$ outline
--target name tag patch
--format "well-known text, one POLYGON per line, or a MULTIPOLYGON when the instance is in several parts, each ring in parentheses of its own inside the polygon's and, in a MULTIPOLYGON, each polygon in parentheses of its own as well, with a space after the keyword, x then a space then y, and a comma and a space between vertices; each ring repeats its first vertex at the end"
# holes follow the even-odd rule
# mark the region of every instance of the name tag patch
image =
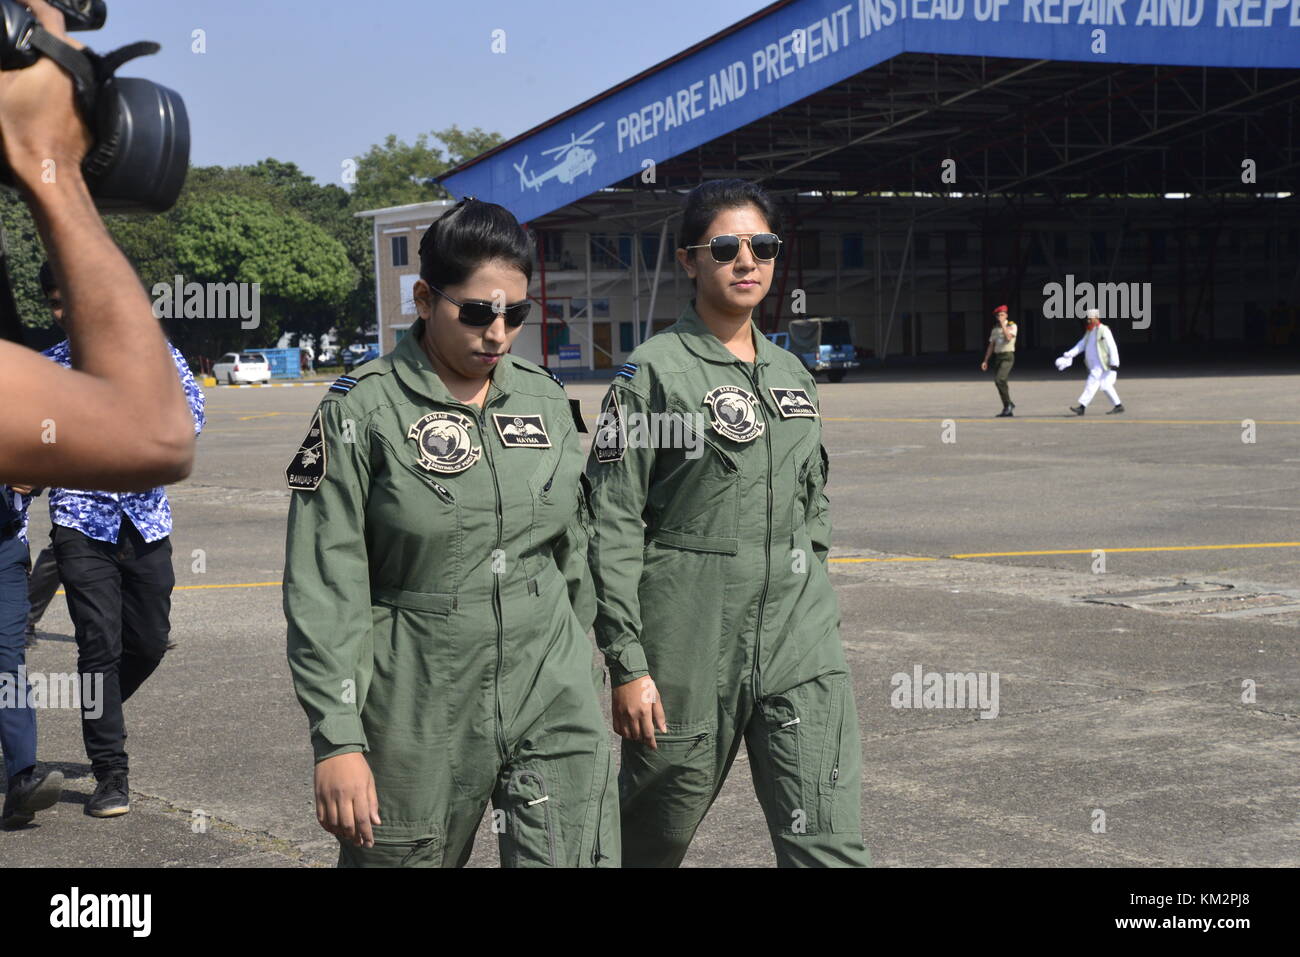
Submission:
POLYGON ((285 473, 288 487, 293 490, 316 491, 326 474, 327 457, 321 415, 318 409, 312 420, 307 434, 285 473))
POLYGON ((712 427, 720 435, 738 442, 751 442, 763 433, 766 424, 758 417, 758 402, 754 395, 737 386, 720 386, 709 391, 704 398, 704 402, 710 413, 712 427))
POLYGON ((769 391, 783 418, 802 417, 817 417, 819 413, 811 398, 805 389, 785 388, 769 388, 769 391))
POLYGON ((471 439, 472 420, 462 414, 451 412, 431 412, 410 426, 407 437, 417 442, 418 464, 426 470, 443 474, 456 474, 469 468, 478 461, 481 455, 481 446, 474 446, 471 439))
POLYGON ((495 425, 503 445, 510 447, 523 447, 550 448, 551 444, 541 414, 522 415, 498 414, 492 416, 495 425))

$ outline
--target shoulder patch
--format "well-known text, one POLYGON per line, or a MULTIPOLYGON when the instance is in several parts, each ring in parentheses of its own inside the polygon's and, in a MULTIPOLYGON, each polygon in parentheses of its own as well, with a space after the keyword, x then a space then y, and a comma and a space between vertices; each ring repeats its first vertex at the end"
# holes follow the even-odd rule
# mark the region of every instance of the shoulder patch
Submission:
POLYGON ((330 386, 328 391, 341 393, 345 394, 358 384, 358 379, 345 375, 340 377, 330 386))
POLYGON ((286 479, 289 488, 306 491, 316 491, 326 474, 327 456, 322 418, 319 408, 314 415, 307 434, 286 471, 286 479))
POLYGON ((616 374, 616 377, 624 377, 631 380, 636 374, 638 367, 637 365, 629 362, 626 362, 616 374))
POLYGON ((618 404, 616 390, 610 388, 603 410, 598 418, 596 431, 593 441, 593 448, 596 460, 600 463, 609 463, 619 461, 624 457, 626 446, 626 433, 621 411, 618 404))

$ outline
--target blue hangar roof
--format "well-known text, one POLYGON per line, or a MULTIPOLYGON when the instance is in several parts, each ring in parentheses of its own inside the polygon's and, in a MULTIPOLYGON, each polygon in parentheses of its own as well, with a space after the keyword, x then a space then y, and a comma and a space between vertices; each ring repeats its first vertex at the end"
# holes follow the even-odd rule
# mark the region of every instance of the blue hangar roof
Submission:
MULTIPOLYGON (((1126 64, 1279 69, 1300 68, 1300 0, 839 0, 781 0, 702 42, 439 177, 440 182, 456 196, 473 195, 505 205, 522 221, 530 221, 728 134, 903 54, 1009 58, 1067 63, 1073 77, 1126 64)), ((1240 109, 1263 94, 1246 88, 1215 104, 1202 96, 1201 111, 1240 109)), ((970 73, 969 91, 947 97, 946 104, 983 89, 983 80, 970 73)), ((1286 77, 1272 89, 1294 89, 1300 78, 1286 77)), ((1110 86, 1106 109, 1120 95, 1110 86)))

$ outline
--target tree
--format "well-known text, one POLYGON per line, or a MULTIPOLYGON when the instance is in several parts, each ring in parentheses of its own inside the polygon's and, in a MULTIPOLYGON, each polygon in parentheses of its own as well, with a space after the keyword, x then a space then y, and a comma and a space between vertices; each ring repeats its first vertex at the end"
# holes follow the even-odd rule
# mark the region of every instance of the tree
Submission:
MULTIPOLYGON (((176 261, 187 282, 260 283, 261 309, 256 337, 263 341, 274 341, 281 328, 291 328, 294 317, 310 317, 339 306, 358 283, 358 274, 349 261, 345 248, 322 228, 291 212, 279 212, 270 201, 233 194, 203 199, 186 205, 175 237, 176 261)), ((218 325, 210 317, 205 331, 215 339, 237 338, 242 331, 237 318, 218 325)))
POLYGON ((372 145, 368 152, 357 158, 357 178, 352 193, 354 210, 376 209, 448 198, 448 193, 429 179, 504 142, 499 133, 487 133, 478 127, 464 132, 454 125, 444 130, 419 134, 412 145, 390 133, 382 145, 372 145), (431 138, 442 143, 446 151, 430 143, 431 138))

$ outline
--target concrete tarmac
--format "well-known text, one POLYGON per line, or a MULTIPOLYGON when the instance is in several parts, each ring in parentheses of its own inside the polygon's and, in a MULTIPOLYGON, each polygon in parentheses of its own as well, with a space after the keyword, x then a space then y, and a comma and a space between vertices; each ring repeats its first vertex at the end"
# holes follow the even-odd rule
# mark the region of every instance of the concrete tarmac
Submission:
MULTIPOLYGON (((991 376, 872 371, 819 389, 831 467, 830 494, 835 531, 832 565, 864 742, 863 812, 866 841, 877 864, 887 866, 1296 866, 1300 856, 1300 375, 1169 376, 1124 369, 1117 385, 1128 412, 1110 416, 1100 394, 1082 419, 1068 413, 1083 383, 1078 371, 1014 375, 1015 419, 1000 419, 991 376), (997 717, 969 708, 895 707, 897 675, 933 672, 998 676, 997 717)), ((169 490, 175 515, 173 637, 180 643, 127 708, 133 811, 120 819, 94 820, 81 813, 92 788, 75 710, 48 709, 39 714, 40 757, 70 778, 62 801, 26 829, 0 833, 0 858, 6 866, 331 866, 336 842, 315 824, 306 720, 293 695, 285 656, 280 591, 287 503, 283 472, 326 385, 291 388, 208 389, 208 423, 191 479, 169 490)), ((688 855, 688 866, 771 866, 773 857, 743 751, 688 855)), ((62 597, 53 602, 27 664, 33 672, 74 672, 77 655, 62 597)), ((605 386, 583 382, 569 388, 593 422, 605 386)), ((48 519, 43 499, 32 507, 34 551, 47 541, 48 519)), ((496 865, 495 841, 484 826, 472 864, 496 865)))

